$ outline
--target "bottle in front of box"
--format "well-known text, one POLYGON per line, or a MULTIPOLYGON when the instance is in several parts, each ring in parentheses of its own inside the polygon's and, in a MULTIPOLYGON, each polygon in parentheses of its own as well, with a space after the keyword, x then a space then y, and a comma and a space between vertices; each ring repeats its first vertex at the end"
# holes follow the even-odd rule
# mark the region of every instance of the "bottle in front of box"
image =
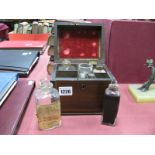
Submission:
POLYGON ((48 129, 52 129, 60 126, 61 124, 61 112, 60 103, 60 99, 58 91, 54 88, 53 89, 53 84, 51 83, 47 80, 41 80, 39 86, 36 90, 35 92, 36 104, 36 114, 38 119, 38 123, 39 129, 43 130, 48 129))

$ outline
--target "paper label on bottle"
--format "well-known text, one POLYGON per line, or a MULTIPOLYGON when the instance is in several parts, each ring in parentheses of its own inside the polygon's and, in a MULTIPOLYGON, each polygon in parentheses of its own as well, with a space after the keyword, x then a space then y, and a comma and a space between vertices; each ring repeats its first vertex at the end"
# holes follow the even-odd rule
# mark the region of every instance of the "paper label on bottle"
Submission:
POLYGON ((40 105, 37 105, 37 110, 36 108, 37 112, 38 124, 40 129, 48 129, 53 128, 59 126, 60 122, 60 116, 61 118, 60 109, 60 102, 59 100, 52 103, 53 104, 42 105, 38 104, 40 105))
POLYGON ((73 90, 71 86, 67 86, 69 87, 59 87, 59 95, 62 96, 72 96, 73 94, 73 90))

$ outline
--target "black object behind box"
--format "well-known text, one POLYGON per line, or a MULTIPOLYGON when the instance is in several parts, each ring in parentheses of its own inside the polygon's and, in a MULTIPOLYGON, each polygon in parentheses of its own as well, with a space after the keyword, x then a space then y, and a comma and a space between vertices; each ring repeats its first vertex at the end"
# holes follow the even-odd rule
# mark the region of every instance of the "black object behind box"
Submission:
POLYGON ((104 37, 104 27, 100 24, 80 23, 62 22, 57 22, 54 27, 55 40, 54 45, 54 51, 55 65, 53 66, 52 77, 51 81, 58 90, 59 90, 61 102, 61 106, 62 114, 102 114, 102 107, 104 100, 104 96, 105 90, 112 81, 115 81, 115 78, 105 64, 104 37), (82 71, 79 64, 83 64, 87 66, 91 66, 90 72, 82 71), (83 72, 85 77, 83 79, 83 72))

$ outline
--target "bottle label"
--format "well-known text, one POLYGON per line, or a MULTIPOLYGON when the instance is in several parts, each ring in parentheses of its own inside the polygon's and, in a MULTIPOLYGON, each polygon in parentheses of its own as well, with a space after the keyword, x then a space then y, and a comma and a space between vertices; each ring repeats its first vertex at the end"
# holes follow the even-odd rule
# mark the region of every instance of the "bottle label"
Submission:
POLYGON ((44 105, 38 104, 37 107, 37 115, 39 127, 41 129, 48 129, 58 127, 60 124, 61 119, 60 116, 61 118, 60 107, 60 100, 56 100, 58 101, 53 102, 50 104, 44 105))
POLYGON ((73 94, 73 90, 71 86, 67 86, 69 87, 59 87, 59 95, 62 96, 72 96, 73 94))

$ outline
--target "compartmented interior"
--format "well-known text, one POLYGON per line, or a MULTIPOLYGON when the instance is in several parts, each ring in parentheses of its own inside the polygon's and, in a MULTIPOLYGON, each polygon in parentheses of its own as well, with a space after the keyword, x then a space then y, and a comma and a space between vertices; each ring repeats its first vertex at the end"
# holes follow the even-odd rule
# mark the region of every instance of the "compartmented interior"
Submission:
MULTIPOLYGON (((97 68, 97 65, 100 64, 99 62, 103 62, 104 62, 103 33, 103 29, 102 25, 98 24, 80 24, 58 23, 55 28, 56 37, 55 38, 55 44, 56 42, 55 51, 55 57, 56 67, 55 67, 53 72, 52 79, 59 80, 103 80, 108 79, 110 78, 106 68, 97 68), (81 69, 79 66, 81 63, 85 63, 86 65, 81 66, 81 69), (90 64, 92 64, 91 69, 89 68, 90 64), (96 70, 96 72, 93 71, 96 70)), ((101 63, 101 66, 103 65, 104 67, 103 63, 101 63)))
MULTIPOLYGON (((79 64, 71 64, 70 66, 66 66, 62 64, 57 64, 56 71, 56 78, 63 78, 61 79, 66 78, 66 79, 69 78, 84 79, 80 77, 79 66, 79 64)), ((105 72, 103 73, 94 73, 92 70, 91 75, 93 75, 93 77, 88 76, 87 75, 85 79, 96 79, 105 78, 109 78, 109 75, 106 73, 105 68, 104 70, 105 72)), ((93 71, 96 67, 95 64, 94 66, 93 64, 93 71)))

